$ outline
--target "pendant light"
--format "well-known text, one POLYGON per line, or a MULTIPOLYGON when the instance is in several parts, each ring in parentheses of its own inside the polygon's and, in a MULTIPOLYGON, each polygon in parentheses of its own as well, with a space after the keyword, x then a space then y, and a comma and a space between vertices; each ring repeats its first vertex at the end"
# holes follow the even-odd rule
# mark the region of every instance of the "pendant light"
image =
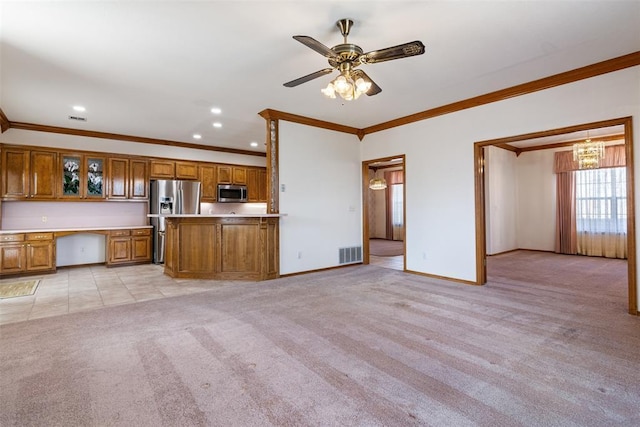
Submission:
POLYGON ((369 188, 372 190, 382 190, 387 188, 387 183, 385 179, 383 178, 377 178, 375 175, 377 171, 377 168, 372 168, 374 172, 374 176, 369 182, 369 188))

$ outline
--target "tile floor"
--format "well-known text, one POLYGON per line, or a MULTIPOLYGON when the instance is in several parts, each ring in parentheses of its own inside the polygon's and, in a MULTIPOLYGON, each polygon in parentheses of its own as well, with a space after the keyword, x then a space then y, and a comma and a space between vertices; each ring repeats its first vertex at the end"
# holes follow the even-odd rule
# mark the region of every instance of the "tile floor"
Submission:
POLYGON ((375 265, 381 267, 386 268, 403 271, 404 269, 404 255, 397 256, 393 256, 387 257, 370 255, 369 261, 371 265, 375 265))
POLYGON ((37 279, 41 281, 34 295, 0 299, 0 324, 4 324, 100 308, 108 306, 132 303, 148 300, 201 292, 230 283, 229 281, 174 279, 163 273, 163 266, 152 264, 111 268, 100 265, 59 268, 56 273, 37 276, 25 276, 17 278, 3 278, 0 283, 5 283, 18 280, 37 279))
MULTIPOLYGON (((163 274, 163 266, 152 264, 111 268, 100 265, 59 268, 56 273, 37 276, 27 276, 0 279, 0 283, 6 283, 18 280, 37 279, 41 281, 34 295, 0 299, 0 325, 4 324, 89 310, 115 305, 125 304, 200 292, 231 283, 230 281, 175 279, 163 274)), ((389 257, 370 256, 370 264, 403 271, 403 256, 389 257)))

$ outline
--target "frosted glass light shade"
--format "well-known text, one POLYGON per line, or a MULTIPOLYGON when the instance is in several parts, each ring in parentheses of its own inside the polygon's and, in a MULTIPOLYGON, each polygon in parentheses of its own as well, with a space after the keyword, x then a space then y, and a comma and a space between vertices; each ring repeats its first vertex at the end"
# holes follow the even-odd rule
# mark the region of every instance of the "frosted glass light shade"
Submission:
POLYGON ((374 178, 370 180, 369 184, 369 188, 373 190, 380 190, 385 189, 387 188, 387 184, 384 178, 374 178))

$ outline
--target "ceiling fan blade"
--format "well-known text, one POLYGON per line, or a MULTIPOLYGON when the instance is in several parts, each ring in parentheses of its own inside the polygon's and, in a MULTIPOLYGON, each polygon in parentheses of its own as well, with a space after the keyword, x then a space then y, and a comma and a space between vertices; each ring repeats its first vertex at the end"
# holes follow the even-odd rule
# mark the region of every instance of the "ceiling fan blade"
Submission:
POLYGON ((381 92, 382 90, 364 71, 360 69, 352 70, 352 74, 355 79, 360 78, 362 78, 367 82, 371 83, 371 87, 369 89, 366 93, 369 96, 373 96, 381 92))
POLYGON ((319 53, 328 58, 337 58, 337 55, 329 48, 323 44, 312 38, 308 36, 293 36, 293 38, 303 44, 319 53))
POLYGON ((327 69, 320 70, 315 72, 299 78, 283 84, 286 87, 294 87, 301 84, 333 72, 335 70, 332 68, 325 68, 327 69))
POLYGON ((424 54, 425 48, 423 43, 419 41, 411 42, 392 47, 376 50, 363 54, 360 59, 362 63, 367 63, 367 64, 380 62, 424 54))

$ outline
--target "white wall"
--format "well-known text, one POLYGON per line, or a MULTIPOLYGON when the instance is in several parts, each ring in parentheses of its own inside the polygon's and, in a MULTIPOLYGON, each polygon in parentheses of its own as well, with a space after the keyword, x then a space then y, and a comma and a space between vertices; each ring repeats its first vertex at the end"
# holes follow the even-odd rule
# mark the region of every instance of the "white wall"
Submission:
POLYGON ((102 263, 106 262, 106 235, 87 233, 80 233, 56 238, 56 267, 76 265, 82 265, 102 263))
POLYGON ((555 241, 556 211, 556 180, 553 168, 555 150, 541 150, 522 153, 517 159, 516 176, 518 187, 517 240, 517 248, 548 251, 554 251, 555 241))
MULTIPOLYGON (((407 227, 406 248, 407 266, 409 270, 476 282, 474 176, 473 147, 474 142, 558 128, 608 119, 633 116, 636 123, 640 114, 640 66, 619 71, 530 94, 394 128, 366 136, 363 142, 362 159, 367 160, 406 153, 406 185, 407 227)), ((639 133, 634 133, 634 145, 640 148, 639 133)), ((640 164, 640 150, 636 149, 635 163, 640 164)), ((640 209, 640 196, 636 194, 636 209, 640 209)))
MULTIPOLYGON (((369 190, 369 195, 371 219, 370 223, 369 236, 371 238, 377 238, 386 239, 386 207, 387 203, 386 198, 386 191, 380 190, 369 190)), ((375 177, 380 178, 384 178, 384 172, 389 169, 375 171, 377 172, 370 171, 370 179, 375 177)))
POLYGON ((485 209, 486 231, 486 246, 488 255, 496 254, 512 250, 518 249, 518 231, 517 227, 518 211, 518 194, 523 194, 518 189, 516 158, 515 153, 498 147, 490 146, 485 148, 485 209))
POLYGON ((280 212, 289 215, 281 219, 280 236, 280 273, 286 274, 325 268, 338 265, 338 248, 362 246, 362 216, 360 141, 352 135, 280 121, 279 126, 279 148, 280 212))
POLYGON ((517 157, 515 153, 496 147, 485 147, 485 201, 487 254, 491 255, 517 249, 526 249, 548 251, 554 251, 555 231, 556 182, 553 167, 555 149, 526 152, 517 157))

